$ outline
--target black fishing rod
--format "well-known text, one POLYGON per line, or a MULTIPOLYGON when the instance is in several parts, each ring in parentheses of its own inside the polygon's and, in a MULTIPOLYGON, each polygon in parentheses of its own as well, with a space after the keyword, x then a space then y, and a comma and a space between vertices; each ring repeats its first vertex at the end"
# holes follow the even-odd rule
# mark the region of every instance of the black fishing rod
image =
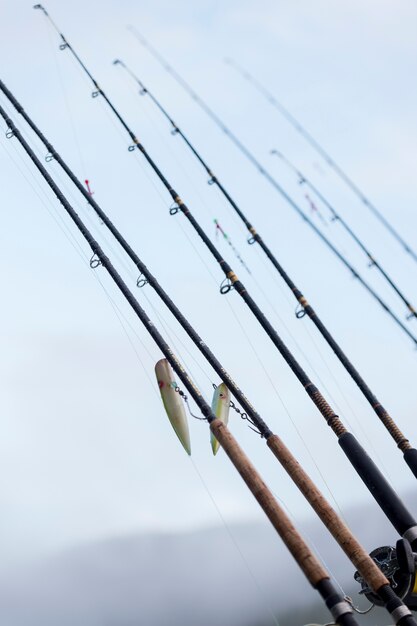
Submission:
MULTIPOLYGON (((311 584, 319 593, 339 626, 359 626, 352 613, 352 609, 341 592, 337 590, 329 575, 295 528, 259 474, 228 429, 213 413, 200 392, 184 369, 171 349, 131 292, 98 243, 34 153, 4 109, 0 105, 0 114, 6 122, 8 130, 6 134, 8 138, 15 137, 43 177, 91 249, 93 254, 90 264, 93 268, 103 266, 128 302, 188 391, 231 461, 279 534, 311 584)), ((382 582, 378 593, 397 624, 408 626, 417 626, 410 611, 395 593, 383 575, 382 582)))
POLYGON ((231 59, 225 59, 225 62, 236 70, 259 92, 264 96, 308 143, 325 161, 332 170, 336 173, 361 201, 376 217, 411 257, 417 263, 417 254, 405 241, 402 237, 371 201, 365 195, 361 190, 333 159, 323 147, 279 101, 256 79, 245 69, 231 59))
MULTIPOLYGON (((359 274, 344 256, 317 227, 285 191, 272 175, 268 172, 250 151, 224 123, 190 86, 161 56, 133 27, 129 27, 135 36, 146 49, 161 63, 164 68, 184 89, 191 97, 205 112, 223 132, 245 156, 259 172, 286 201, 309 226, 321 240, 325 244, 367 291, 379 304, 390 317, 413 342, 416 347, 417 339, 394 313, 390 308, 374 290, 359 274)), ((248 240, 251 244, 252 237, 248 240)))
MULTIPOLYGON (((278 436, 273 434, 219 362, 129 245, 118 230, 84 187, 61 157, 1 80, 0 89, 43 143, 48 151, 48 160, 52 159, 56 160, 140 271, 140 280, 148 282, 188 334, 203 355, 245 408, 246 406, 253 425, 259 428, 259 433, 266 439, 268 446, 297 486, 309 502, 319 517, 359 571, 361 583, 372 595, 372 601, 386 608, 399 624, 401 617, 409 617, 409 613, 404 613, 405 607, 398 604, 397 598, 392 604, 393 597, 391 588, 387 594, 388 585, 399 586, 392 575, 388 580, 374 561, 364 550, 341 519, 325 499, 316 486, 278 436)), ((63 204, 63 195, 48 175, 46 181, 63 204)), ((412 548, 406 540, 399 540, 396 551, 403 549, 412 554, 412 548)), ((30 156, 44 177, 45 168, 40 169, 34 153, 30 152, 30 156)), ((15 126, 11 126, 8 118, 9 136, 15 136, 15 126)), ((401 597, 407 597, 407 588, 403 584, 401 597)), ((102 261, 97 249, 93 248, 96 259, 102 261)), ((395 576, 401 575, 401 567, 395 569, 395 576)), ((415 576, 414 570, 409 576, 415 576)), ((405 579, 405 571, 401 576, 405 579)), ((28 144, 22 144, 26 149, 28 144)), ((414 546, 417 548, 417 539, 414 546)))
MULTIPOLYGON (((335 340, 310 304, 285 271, 263 239, 246 217, 242 211, 202 157, 183 132, 156 98, 145 86, 142 81, 119 59, 113 64, 121 64, 140 86, 142 93, 148 94, 152 101, 168 120, 173 127, 175 133, 181 137, 204 168, 210 177, 210 181, 218 187, 226 199, 250 232, 252 241, 258 243, 273 265, 285 282, 302 308, 301 313, 308 315, 324 338, 333 350, 337 357, 356 383, 373 409, 395 441, 401 450, 411 449, 411 445, 405 438, 394 421, 367 385, 364 380, 335 340)), ((414 455, 409 458, 409 466, 417 478, 417 459, 414 455)), ((296 314, 300 316, 300 311, 296 314)))
POLYGON ((369 261, 370 267, 375 267, 408 308, 410 312, 409 317, 417 317, 417 312, 408 299, 404 295, 396 284, 387 273, 381 265, 363 242, 334 207, 329 202, 317 188, 304 174, 300 172, 294 164, 278 150, 274 149, 270 153, 281 159, 297 176, 299 184, 308 187, 321 201, 330 211, 333 220, 338 222, 366 255, 369 261))
MULTIPOLYGON (((128 133, 133 142, 132 149, 137 148, 144 156, 151 167, 168 191, 174 201, 174 205, 170 210, 171 215, 182 212, 218 263, 225 276, 223 283, 220 289, 221 293, 225 294, 233 288, 245 302, 278 350, 326 421, 338 438, 339 444, 369 490, 388 516, 392 515, 396 506, 392 509, 393 502, 386 489, 389 485, 373 462, 367 455, 354 436, 348 432, 339 417, 328 403, 319 390, 313 383, 282 340, 275 329, 250 295, 231 267, 222 257, 183 201, 159 169, 144 147, 104 93, 90 73, 86 71, 97 90, 103 97, 128 133)), ((395 526, 400 535, 412 528, 416 530, 410 531, 410 538, 414 531, 417 538, 417 524, 405 508, 406 517, 401 524, 395 526)), ((62 47, 71 50, 83 68, 85 68, 61 32, 57 30, 63 42, 62 47)), ((405 459, 417 457, 417 450, 411 449, 405 449, 404 455, 405 459)), ((410 444, 404 437, 398 444, 405 448, 410 444)), ((48 18, 47 12, 41 5, 35 7, 41 8, 48 18)), ((397 524, 399 517, 394 515, 397 524)), ((405 538, 410 540, 409 535, 405 538)))

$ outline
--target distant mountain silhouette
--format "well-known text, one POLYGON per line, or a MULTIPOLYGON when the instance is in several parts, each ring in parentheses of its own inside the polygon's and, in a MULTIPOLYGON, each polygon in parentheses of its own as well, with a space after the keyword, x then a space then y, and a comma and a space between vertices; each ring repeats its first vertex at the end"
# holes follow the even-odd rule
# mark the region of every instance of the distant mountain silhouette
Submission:
MULTIPOLYGON (((180 534, 161 534, 118 537, 94 544, 83 545, 0 580, 0 622, 5 626, 172 626, 273 626, 299 626, 310 623, 325 623, 331 621, 329 613, 323 607, 316 593, 309 586, 274 531, 266 524, 230 526, 230 532, 223 527, 180 534)), ((330 567, 347 593, 356 594, 358 589, 352 579, 353 569, 318 521, 304 525, 311 543, 319 547, 320 555, 330 567)), ((375 520, 375 508, 362 507, 348 512, 349 523, 367 549, 395 541, 396 534, 380 513, 375 520)), ((358 619, 361 624, 381 626, 389 623, 389 615, 376 608, 368 617, 358 619)), ((367 601, 355 595, 355 599, 364 607, 367 601)))

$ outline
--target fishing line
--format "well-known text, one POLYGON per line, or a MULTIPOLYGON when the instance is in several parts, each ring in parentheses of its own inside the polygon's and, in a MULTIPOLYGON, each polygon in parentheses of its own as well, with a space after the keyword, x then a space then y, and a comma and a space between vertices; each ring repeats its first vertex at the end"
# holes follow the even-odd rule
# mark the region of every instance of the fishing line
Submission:
MULTIPOLYGON (((254 155, 222 121, 206 103, 202 100, 190 86, 161 56, 133 27, 128 27, 140 42, 163 66, 187 92, 193 100, 197 103, 222 131, 233 143, 237 148, 252 164, 255 168, 287 202, 299 215, 304 222, 308 224, 311 228, 322 241, 345 266, 349 271, 361 284, 366 290, 379 304, 391 318, 413 342, 417 347, 417 339, 369 285, 347 261, 335 247, 302 210, 292 199, 272 175, 271 175, 254 155)), ((255 240, 260 244, 273 263, 277 268, 277 261, 258 234, 255 240)), ((247 226, 249 230, 251 226, 248 222, 247 226)))
POLYGON ((361 190, 337 163, 331 158, 329 154, 323 147, 287 109, 256 79, 245 69, 233 60, 227 58, 227 63, 237 71, 265 97, 268 101, 314 149, 324 160, 327 164, 374 215, 378 220, 397 241, 408 255, 417 263, 417 253, 409 246, 398 232, 377 208, 365 195, 361 190))
MULTIPOLYGON (((210 425, 212 432, 220 443, 273 524, 276 529, 300 564, 306 576, 321 595, 341 626, 355 623, 348 605, 343 600, 343 610, 340 609, 342 599, 337 593, 326 572, 312 554, 297 531, 293 527, 290 536, 282 529, 291 527, 290 522, 275 500, 271 500, 272 495, 250 462, 222 422, 215 417, 163 338, 156 329, 112 265, 110 261, 35 155, 5 111, 0 106, 0 113, 8 127, 7 138, 15 137, 31 159, 91 248, 96 264, 104 267, 174 369, 210 425)), ((373 561, 369 558, 346 528, 342 524, 343 535, 350 536, 350 543, 354 551, 349 554, 360 571, 364 559, 369 569, 368 573, 371 578, 371 586, 390 613, 395 614, 401 609, 401 621, 416 625, 410 613, 392 590, 387 579, 381 573, 373 561), (361 560, 356 559, 355 554, 361 554, 361 560)), ((285 467, 284 457, 295 464, 294 480, 303 479, 297 483, 307 498, 313 493, 316 497, 308 500, 314 506, 315 498, 323 498, 317 489, 276 435, 272 434, 259 415, 256 421, 268 441, 268 445, 285 467), (303 490, 303 485, 309 487, 303 490)), ((410 515, 370 461, 366 462, 367 471, 374 481, 379 480, 379 488, 383 486, 390 496, 390 506, 396 505, 396 514, 410 515)), ((80 183, 75 179, 79 189, 101 217, 111 226, 105 215, 98 206, 94 205, 91 198, 80 183)), ((255 412, 244 396, 240 395, 240 402, 249 410, 255 422, 255 412)), ((364 454, 352 435, 349 435, 349 441, 353 444, 357 452, 364 454)), ((339 436, 336 428, 339 423, 337 416, 332 416, 332 421, 339 436)), ((348 552, 347 546, 338 536, 339 544, 348 552)), ((413 527, 408 527, 405 533, 411 533, 416 526, 415 522, 413 527)), ((148 272, 148 277, 157 288, 155 280, 148 272)), ((332 512, 326 503, 326 515, 332 512)), ((214 355, 210 355, 211 363, 215 364, 214 355)), ((384 510, 388 505, 378 501, 384 510)), ((50 145, 49 150, 59 157, 50 145)), ((324 510, 319 514, 323 520, 324 510)), ((363 577, 367 580, 366 572, 363 577)), ((235 396, 239 390, 235 389, 235 396)))
MULTIPOLYGON (((115 302, 101 280, 99 274, 93 271, 92 273, 99 283, 104 293, 113 309, 118 320, 128 340, 138 359, 140 364, 146 375, 157 397, 158 393, 149 375, 148 368, 145 366, 136 349, 125 326, 127 324, 138 339, 152 361, 155 359, 148 348, 130 322, 115 302)), ((34 187, 24 174, 22 170, 17 163, 9 153, 4 145, 0 144, 5 150, 16 165, 23 176, 35 192, 50 215, 55 221, 76 252, 79 256, 84 264, 89 268, 89 262, 83 250, 71 231, 66 226, 65 230, 61 227, 53 213, 47 208, 46 204, 39 195, 34 187)), ((59 215, 54 206, 54 213, 59 215)), ((53 204, 48 197, 48 203, 53 204)), ((45 197, 47 195, 43 190, 45 197)), ((28 167, 25 162, 25 167, 28 167)), ((40 187, 38 181, 36 181, 39 186, 40 187)))
MULTIPOLYGON (((81 260, 83 264, 90 270, 90 264, 89 259, 79 242, 63 218, 60 212, 49 197, 34 174, 13 143, 11 144, 21 163, 30 175, 30 179, 25 173, 20 165, 7 148, 7 144, 1 142, 0 145, 7 154, 38 198, 42 205, 53 220, 81 260), (49 204, 52 210, 48 209, 49 204)), ((149 350, 149 349, 127 318, 112 298, 100 278, 97 272, 93 271, 89 273, 98 281, 114 311, 116 316, 122 327, 148 379, 154 388, 153 380, 149 376, 149 368, 145 367, 123 323, 122 317, 125 322, 130 328, 137 338, 153 363, 155 362, 155 357, 149 350)), ((155 388, 155 392, 158 398, 160 396, 155 388)))
MULTIPOLYGON (((319 467, 315 458, 296 424, 278 391, 272 378, 266 368, 242 324, 237 316, 235 316, 237 321, 248 340, 258 361, 260 364, 271 384, 278 398, 281 403, 301 441, 313 463, 325 486, 342 518, 343 516, 340 506, 333 492, 319 467)), ((136 332, 135 333, 141 342, 142 342, 136 332)), ((227 299, 229 306, 231 306, 229 300, 227 299)), ((233 308, 231 312, 235 315, 233 308)))
MULTIPOLYGON (((57 177, 67 190, 69 194, 75 201, 79 207, 83 212, 84 216, 93 227, 106 242, 112 252, 120 261, 133 280, 136 281, 137 278, 131 267, 127 265, 126 261, 115 249, 101 229, 99 229, 97 224, 93 222, 92 217, 89 212, 85 211, 84 207, 75 196, 73 190, 69 188, 68 184, 61 174, 56 172, 54 167, 54 171, 57 177)), ((181 344, 197 365, 211 384, 213 379, 207 373, 184 345, 177 335, 175 335, 181 344)), ((187 238, 194 249, 194 245, 187 234, 187 238)), ((212 275, 216 285, 219 283, 212 275)), ((233 315, 236 317, 235 311, 231 308, 233 315)), ((156 308, 151 304, 152 308, 156 313, 156 308)), ((71 232, 71 238, 75 241, 73 234, 71 232)), ((52 207, 52 203, 49 198, 48 200, 52 207)), ((208 265, 204 263, 205 267, 208 269, 208 265)), ((259 355, 257 355, 260 363, 261 361, 259 355)), ((25 167, 30 170, 25 162, 25 167)), ((182 227, 181 229, 185 234, 185 231, 182 227)), ((16 148, 13 144, 13 147, 16 152, 16 148)), ((159 313, 158 314, 159 318, 162 319, 159 313)), ((150 304, 150 300, 147 297, 147 299, 150 304)), ((230 307, 230 302, 228 302, 228 303, 230 307)), ((32 171, 31 174, 33 176, 32 171)))
MULTIPOLYGON (((251 234, 249 243, 258 243, 294 294, 301 307, 296 316, 308 315, 363 393, 370 405, 404 454, 404 458, 415 476, 417 478, 417 450, 411 454, 406 451, 411 446, 383 406, 379 402, 348 358, 329 332, 306 299, 289 277, 260 236, 196 150, 159 102, 123 62, 118 61, 135 79, 165 116, 202 165, 213 182, 222 192, 244 223, 251 234)), ((363 279, 343 256, 308 217, 253 155, 179 75, 164 62, 165 67, 203 109, 274 188, 290 205, 347 268, 351 273, 413 341, 417 346, 417 339, 392 312, 376 293, 363 279)), ((205 235, 203 231, 186 206, 132 131, 114 108, 102 89, 100 92, 132 139, 133 143, 132 148, 137 147, 142 153, 172 197, 178 203, 178 207, 191 223, 198 234, 226 274, 229 284, 222 283, 220 291, 225 294, 232 286, 238 286, 238 292, 252 311, 278 349, 283 354, 277 343, 278 335, 237 277, 205 235)), ((151 52, 161 61, 160 55, 151 47, 151 52)), ((143 45, 149 45, 136 33, 143 45)), ((292 357, 286 362, 291 366, 291 359, 295 363, 292 357)), ((96 84, 94 78, 89 74, 92 81, 96 84)))
MULTIPOLYGON (((256 470, 230 433, 221 421, 216 419, 201 395, 175 357, 171 350, 126 286, 112 265, 110 261, 51 178, 41 163, 34 154, 4 110, 0 106, 0 112, 8 127, 7 136, 16 138, 54 192, 69 216, 89 245, 99 265, 103 266, 125 297, 185 386, 210 424, 211 430, 226 451, 228 456, 267 515, 275 528, 303 569, 304 573, 325 601, 332 614, 341 625, 356 624, 348 605, 343 604, 343 611, 339 610, 341 599, 326 571, 310 550, 302 538, 292 526, 286 515, 263 482, 256 470), (289 527, 292 531, 291 536, 283 530, 289 527)), ((387 606, 395 599, 395 608, 400 606, 405 610, 403 603, 395 596, 386 578, 381 573, 371 559, 368 564, 374 572, 376 589, 387 606)), ((414 620, 410 617, 407 621, 415 626, 414 620)))
MULTIPOLYGON (((149 114, 147 107, 141 105, 141 109, 145 114, 164 146, 166 151, 170 154, 174 163, 185 176, 192 189, 205 211, 210 216, 210 221, 215 223, 216 227, 215 231, 217 236, 218 229, 216 215, 218 214, 211 208, 211 204, 207 202, 197 186, 193 178, 183 164, 182 160, 178 159, 178 155, 174 151, 170 143, 166 139, 166 135, 160 130, 160 126, 156 121, 153 114, 149 114)), ((233 245, 229 237, 219 226, 226 241, 233 251, 236 257, 249 274, 253 274, 247 266, 240 254, 233 245)), ((184 155, 190 165, 194 166, 194 161, 186 149, 184 155)), ((223 202, 229 211, 229 214, 235 216, 228 206, 228 203, 223 202)), ((170 135, 174 136, 176 134, 173 130, 170 135)), ((137 96, 137 90, 132 92, 137 96)), ((140 95, 145 95, 140 92, 140 95)))
MULTIPOLYGON (((230 308, 233 315, 240 326, 254 354, 271 384, 276 395, 288 416, 298 436, 306 450, 308 455, 313 463, 338 511, 342 514, 340 506, 336 498, 319 467, 315 458, 300 430, 297 426, 277 388, 274 381, 265 366, 258 352, 231 304, 230 300, 225 299, 230 308)), ((89 265, 88 261, 84 255, 84 252, 75 238, 72 232, 65 225, 65 229, 71 239, 72 245, 76 244, 79 250, 78 252, 82 260, 89 265)), ((121 312, 119 308, 118 310, 128 324, 147 352, 151 359, 153 358, 148 349, 143 343, 140 337, 125 316, 121 312)), ((25 161, 25 167, 30 171, 31 175, 41 189, 41 187, 25 161)), ((214 277, 208 265, 204 263, 207 269, 217 284, 217 281, 214 277)), ((85 213, 85 214, 91 222, 90 214, 85 213)), ((193 249, 195 244, 189 239, 193 249)), ((12 143, 14 150, 18 153, 17 149, 12 143)), ((53 206, 52 201, 47 198, 49 203, 53 206)), ((55 207, 54 212, 60 216, 55 207)), ((43 194, 47 197, 45 191, 42 189, 43 194)), ((64 225, 64 222, 61 216, 60 219, 64 225)), ((22 159, 22 157, 19 153, 19 158, 22 159)), ((116 306, 113 300, 113 306, 116 306)), ((134 277, 132 271, 132 279, 134 277)), ((208 379, 212 382, 210 378, 208 379)), ((142 366, 144 367, 141 361, 142 366)))
POLYGON ((46 192, 41 186, 40 182, 35 177, 27 162, 23 161, 22 156, 15 147, 12 142, 12 148, 20 162, 13 156, 4 143, 0 143, 0 145, 15 165, 26 182, 30 186, 42 205, 49 215, 52 218, 67 240, 81 258, 85 261, 84 252, 78 240, 76 240, 68 225, 61 214, 48 196, 46 192), (51 206, 52 210, 48 208, 48 204, 51 206), (24 168, 29 175, 25 174, 24 168))
MULTIPOLYGON (((127 259, 117 250, 107 236, 93 219, 91 215, 79 201, 76 197, 73 187, 69 188, 69 184, 60 172, 57 173, 54 168, 56 176, 60 183, 66 190, 67 195, 72 199, 83 213, 84 218, 90 224, 93 229, 104 241, 111 251, 113 256, 117 258, 127 273, 134 284, 138 283, 137 273, 134 272, 132 265, 127 263, 127 259)), ((142 294, 163 326, 176 352, 180 356, 183 363, 189 368, 186 360, 181 353, 184 349, 211 385, 212 378, 197 360, 178 335, 168 323, 161 312, 159 312, 156 306, 151 300, 146 293, 146 289, 143 289, 142 294), (183 350, 178 350, 178 342, 181 344, 183 350), (174 335, 176 341, 172 340, 174 335)))
POLYGON ((195 470, 200 479, 202 484, 219 516, 230 539, 241 559, 247 571, 255 584, 256 588, 257 588, 259 597, 264 599, 267 603, 268 607, 267 611, 272 619, 276 626, 280 626, 277 616, 272 608, 264 590, 250 567, 248 562, 241 549, 230 527, 222 513, 221 510, 214 497, 192 457, 190 457, 190 461, 194 467, 195 470))
MULTIPOLYGON (((372 253, 355 232, 348 224, 341 215, 314 184, 301 172, 293 164, 290 160, 279 151, 274 149, 270 152, 281 160, 298 178, 299 184, 311 190, 315 195, 326 207, 330 212, 333 221, 339 223, 352 240, 353 240, 366 256, 369 263, 369 267, 375 268, 406 306, 410 312, 407 318, 417 317, 417 312, 396 284, 372 253)), ((307 197, 310 203, 312 201, 307 197)))
MULTIPOLYGON (((140 151, 171 196, 176 206, 175 212, 180 211, 185 215, 220 266, 229 282, 226 289, 222 288, 224 294, 233 287, 245 302, 297 378, 336 436, 343 450, 367 487, 401 534, 417 524, 371 459, 366 456, 365 452, 353 435, 349 433, 340 419, 291 353, 269 321, 264 315, 231 268, 225 261, 206 235, 187 207, 130 128, 60 31, 58 33, 64 44, 60 46, 68 49, 93 83, 96 94, 102 97, 131 138, 132 143, 129 149, 140 151), (405 524, 399 523, 398 514, 400 509, 404 515, 405 524), (397 502, 395 516, 392 506, 393 501, 397 502), (380 490, 376 488, 380 484, 380 490)), ((404 457, 411 470, 413 462, 417 474, 417 450, 413 449, 389 416, 385 415, 384 422, 404 453, 404 457)), ((271 178, 275 187, 287 197, 277 183, 271 178)), ((47 11, 40 5, 35 5, 47 16, 47 11)), ((107 270, 112 273, 108 260, 106 256, 107 270)), ((138 305, 135 300, 134 307, 138 314, 138 305)), ((198 401, 200 397, 194 393, 193 397, 198 401)), ((293 203, 295 209, 302 214, 300 209, 293 203)), ((9 128, 15 128, 8 119, 9 128)))
POLYGON ((329 566, 326 560, 319 549, 316 543, 312 538, 311 534, 306 530, 306 524, 302 521, 294 513, 289 507, 289 505, 280 498, 271 487, 272 492, 281 505, 285 510, 292 521, 298 521, 298 525, 301 521, 301 526, 304 526, 303 534, 305 535, 308 541, 313 547, 315 551, 325 567, 329 572, 342 593, 346 597, 347 597, 343 588, 338 579, 335 575, 333 570, 329 566))
MULTIPOLYGON (((100 277, 99 273, 92 271, 91 273, 98 282, 120 325, 155 395, 159 403, 159 394, 156 388, 154 381, 149 374, 149 367, 146 367, 126 327, 128 325, 146 352, 153 363, 155 359, 135 329, 116 303, 105 286, 100 277)), ((225 528, 230 539, 255 585, 261 598, 266 599, 266 595, 259 582, 249 565, 240 548, 215 499, 196 464, 190 456, 192 465, 203 487, 209 496, 219 517, 225 528)), ((46 205, 17 162, 9 153, 3 143, 0 144, 24 177, 26 181, 31 187, 65 236, 76 252, 85 266, 89 267, 89 261, 75 237, 68 229, 64 230, 57 220, 53 213, 48 209, 46 205)), ((273 619, 275 624, 279 626, 279 622, 268 602, 268 611, 273 619)), ((61 217, 59 213, 54 206, 54 212, 61 217)))
MULTIPOLYGON (((233 316, 235 321, 239 326, 249 345, 254 355, 262 369, 266 377, 269 381, 275 394, 288 417, 292 425, 300 440, 323 482, 323 484, 341 516, 343 518, 341 507, 318 464, 314 455, 291 413, 288 407, 284 401, 276 385, 274 380, 269 372, 260 356, 258 351, 235 310, 234 305, 227 297, 226 302, 233 316)), ((195 244, 191 239, 181 223, 181 220, 175 220, 185 235, 198 256, 212 278, 216 285, 218 285, 218 281, 214 275, 210 267, 201 256, 199 250, 195 248, 195 244)))
MULTIPOLYGON (((166 134, 160 130, 160 124, 157 123, 154 115, 152 109, 148 110, 149 107, 146 106, 146 98, 139 97, 138 99, 142 113, 144 114, 162 143, 166 152, 168 152, 171 156, 173 164, 186 176, 187 180, 210 219, 211 222, 215 216, 215 212, 211 209, 211 204, 208 203, 195 182, 193 177, 189 173, 182 160, 178 158, 178 154, 174 151, 171 142, 167 141, 166 134)), ((184 157, 191 165, 193 162, 187 151, 184 151, 184 157)), ((131 89, 132 95, 138 96, 137 90, 131 89)), ((139 93, 140 97, 143 94, 139 93)))
MULTIPOLYGON (((266 599, 266 595, 258 580, 245 557, 231 529, 223 515, 220 508, 194 460, 190 455, 190 461, 192 466, 215 509, 222 523, 244 566, 255 584, 258 591, 259 597, 266 599)), ((105 293, 119 320, 123 330, 138 359, 155 394, 159 402, 159 394, 154 383, 154 380, 150 378, 148 368, 145 367, 124 325, 119 313, 126 319, 107 291, 96 272, 97 278, 105 293)), ((268 612, 273 619, 276 626, 280 626, 277 618, 268 601, 268 612)), ((129 321, 128 323, 132 330, 133 328, 129 321)), ((137 331, 135 333, 139 338, 137 331)))
MULTIPOLYGON (((43 189, 26 162, 22 161, 26 169, 30 172, 30 176, 43 194, 39 193, 35 186, 26 175, 19 164, 12 156, 3 143, 0 143, 0 145, 5 151, 16 166, 21 174, 38 198, 49 215, 54 221, 81 260, 84 266, 90 270, 90 262, 88 257, 73 233, 63 218, 61 214, 43 189), (48 204, 51 206, 52 210, 48 209, 48 204), (43 200, 42 195, 46 196, 43 200)), ((121 321, 120 316, 123 317, 142 345, 143 349, 147 352, 153 364, 156 358, 150 353, 149 349, 138 334, 112 298, 96 272, 90 273, 99 283, 116 314, 116 315, 129 339, 149 380, 149 368, 146 368, 141 360, 137 351, 121 321)), ((21 156, 16 150, 16 146, 12 145, 21 160, 21 156)))
MULTIPOLYGON (((306 333, 322 362, 340 395, 347 407, 351 416, 354 420, 362 435, 367 442, 369 447, 374 453, 376 457, 379 461, 385 472, 392 481, 393 475, 388 469, 382 457, 370 438, 361 422, 357 413, 338 381, 328 360, 324 355, 311 330, 309 324, 300 324, 300 328, 306 333)), ((269 274, 271 279, 282 294, 290 306, 294 303, 290 298, 288 290, 284 289, 281 281, 279 281, 276 273, 272 271, 271 267, 259 248, 255 246, 255 252, 264 266, 265 270, 269 274)), ((340 405, 340 400, 335 403, 336 407, 340 405)), ((318 376, 316 371, 314 375, 318 376)), ((329 391, 327 392, 331 398, 329 391)))
MULTIPOLYGON (((249 565, 230 527, 226 521, 217 502, 192 457, 189 457, 192 465, 218 514, 221 521, 224 526, 231 541, 238 553, 244 565, 257 588, 260 597, 267 598, 264 590, 249 565)), ((121 324, 122 328, 139 360, 142 367, 157 397, 160 397, 152 380, 139 355, 124 326, 123 321, 119 316, 118 312, 127 320, 106 289, 103 284, 97 273, 95 273, 99 282, 103 289, 121 324)), ((306 537, 317 553, 326 568, 343 594, 346 595, 334 573, 327 565, 327 563, 309 534, 305 532, 306 537)), ((296 520, 295 516, 290 510, 287 504, 272 490, 272 492, 287 512, 292 520, 296 520)), ((268 612, 273 619, 275 624, 279 626, 279 622, 268 600, 268 612)), ((331 497, 335 501, 333 494, 328 488, 331 497)), ((127 322, 132 330, 134 326, 127 322)), ((136 331, 135 333, 144 346, 136 331)), ((337 507, 340 512, 340 508, 336 502, 337 507)), ((159 317, 157 311, 154 312, 159 317)), ((207 377, 210 382, 210 377, 207 377)))
MULTIPOLYGON (((152 362, 155 360, 149 349, 125 315, 121 310, 112 297, 102 281, 98 272, 92 271, 91 273, 98 282, 114 313, 158 401, 159 401, 159 394, 156 388, 154 381, 149 374, 149 367, 146 367, 126 327, 128 325, 148 355, 152 362)), ((50 211, 45 202, 25 174, 20 166, 7 149, 2 141, 0 144, 8 156, 13 162, 32 189, 36 194, 44 207, 55 222, 74 249, 85 266, 89 268, 89 261, 76 238, 66 225, 64 229, 60 223, 66 224, 59 213, 56 209, 55 205, 48 199, 48 203, 54 208, 54 212, 50 211), (55 218, 59 216, 60 222, 55 218)), ((266 595, 254 573, 251 569, 241 550, 214 497, 205 481, 194 460, 190 457, 191 462, 195 471, 214 506, 228 534, 230 539, 255 585, 261 598, 266 599, 266 595)), ((276 626, 279 626, 279 622, 268 602, 268 611, 273 619, 276 626)), ((30 172, 37 184, 41 187, 38 181, 34 176, 27 163, 22 161, 30 172)), ((21 154, 16 151, 19 155, 21 159, 21 154)))
POLYGON ((85 177, 87 174, 87 170, 83 156, 74 120, 72 113, 63 75, 59 62, 56 46, 53 43, 52 38, 52 34, 48 28, 48 38, 51 52, 55 62, 56 73, 58 77, 62 95, 70 124, 74 142, 78 155, 79 163, 81 167, 81 171, 84 172, 85 177))
MULTIPOLYGON (((255 285, 256 284, 266 300, 271 306, 280 321, 284 326, 287 332, 292 339, 295 344, 298 348, 300 353, 302 354, 309 364, 313 371, 317 374, 315 369, 295 338, 284 323, 282 319, 278 313, 276 307, 272 305, 264 290, 260 286, 257 280, 253 277, 255 285)), ((157 102, 154 96, 149 92, 139 80, 135 77, 141 88, 144 93, 149 95, 153 101, 157 102)), ((181 133, 180 129, 179 129, 164 111, 164 115, 170 119, 171 125, 175 126, 174 127, 174 131, 176 134, 181 133)), ((113 63, 118 63, 122 65, 126 68, 129 73, 131 73, 129 69, 120 61, 116 61, 113 63)), ((158 102, 157 107, 162 109, 158 102)), ((323 381, 319 378, 320 381, 323 385, 323 381)))

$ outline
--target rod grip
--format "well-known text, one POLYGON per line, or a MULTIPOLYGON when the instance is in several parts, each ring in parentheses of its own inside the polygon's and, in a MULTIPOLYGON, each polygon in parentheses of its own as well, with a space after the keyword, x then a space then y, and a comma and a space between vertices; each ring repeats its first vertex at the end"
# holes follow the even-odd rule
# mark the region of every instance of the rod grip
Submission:
POLYGON ((379 505, 394 527, 401 536, 411 527, 416 526, 416 522, 397 494, 381 473, 375 464, 356 439, 352 433, 343 433, 338 440, 341 447, 363 481, 379 505))
POLYGON ((279 535, 313 587, 317 586, 324 579, 329 578, 326 570, 305 542, 258 473, 254 466, 223 422, 216 418, 210 424, 210 428, 214 435, 241 476, 251 492, 260 505, 279 535))

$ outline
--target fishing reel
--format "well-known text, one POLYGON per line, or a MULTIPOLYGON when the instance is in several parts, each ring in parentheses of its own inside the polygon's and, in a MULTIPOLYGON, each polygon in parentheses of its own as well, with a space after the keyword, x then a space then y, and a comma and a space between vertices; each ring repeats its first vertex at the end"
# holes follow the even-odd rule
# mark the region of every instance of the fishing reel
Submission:
MULTIPOLYGON (((370 556, 389 581, 392 588, 400 599, 412 610, 417 610, 417 554, 413 552, 410 543, 405 539, 401 539, 396 542, 396 547, 384 546, 377 548, 370 553, 370 556)), ((354 578, 361 586, 361 590, 359 593, 365 595, 368 600, 375 605, 380 606, 384 606, 383 602, 367 584, 358 571, 355 571, 354 578)))

